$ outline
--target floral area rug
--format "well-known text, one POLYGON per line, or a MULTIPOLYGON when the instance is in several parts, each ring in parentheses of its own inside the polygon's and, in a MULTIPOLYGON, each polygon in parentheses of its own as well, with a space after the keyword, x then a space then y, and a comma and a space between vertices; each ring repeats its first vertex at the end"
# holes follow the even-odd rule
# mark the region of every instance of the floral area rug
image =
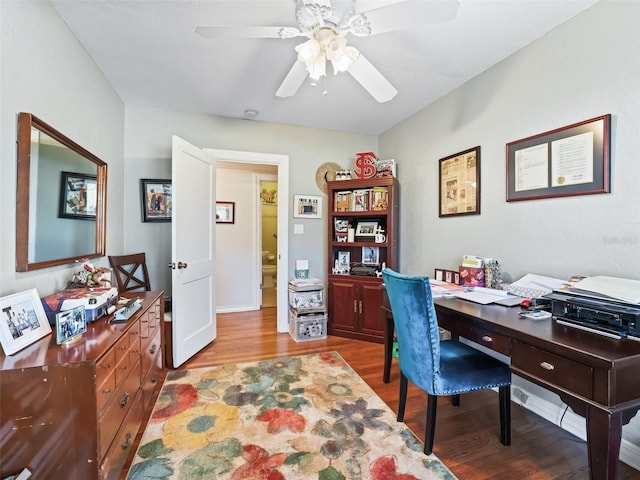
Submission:
POLYGON ((190 479, 269 480, 296 479, 338 480, 415 480, 455 480, 454 476, 434 455, 426 456, 422 453, 423 445, 403 423, 397 422, 394 413, 336 352, 331 352, 247 363, 169 372, 129 471, 127 479, 190 479))

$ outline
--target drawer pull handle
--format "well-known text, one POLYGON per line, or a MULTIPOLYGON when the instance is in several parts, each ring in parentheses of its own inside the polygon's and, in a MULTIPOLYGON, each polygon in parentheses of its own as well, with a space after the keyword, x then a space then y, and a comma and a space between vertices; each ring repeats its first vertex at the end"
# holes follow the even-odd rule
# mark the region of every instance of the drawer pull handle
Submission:
POLYGON ((492 343, 493 340, 491 336, 486 335, 482 337, 483 342, 492 343))
POLYGON ((556 370, 554 365, 547 362, 543 362, 539 364, 544 369, 550 371, 556 370))
POLYGON ((112 366, 108 363, 107 363, 103 365, 103 368, 106 369, 110 369, 111 367, 112 366))
POLYGON ((355 315, 357 312, 357 299, 354 299, 353 302, 353 309, 355 315))
POLYGON ((150 349, 150 354, 154 355, 156 351, 157 349, 157 348, 156 344, 153 344, 150 349))
POLYGON ((154 372, 154 373, 151 378, 151 383, 156 383, 158 379, 158 374, 154 372))
POLYGON ((129 399, 129 392, 125 392, 125 393, 120 403, 120 407, 124 409, 127 404, 129 399))
POLYGON ((123 450, 127 450, 131 445, 131 434, 128 432, 127 432, 124 443, 120 445, 123 450))
POLYGON ((109 388, 105 388, 103 391, 103 393, 107 394, 111 393, 112 390, 109 388))

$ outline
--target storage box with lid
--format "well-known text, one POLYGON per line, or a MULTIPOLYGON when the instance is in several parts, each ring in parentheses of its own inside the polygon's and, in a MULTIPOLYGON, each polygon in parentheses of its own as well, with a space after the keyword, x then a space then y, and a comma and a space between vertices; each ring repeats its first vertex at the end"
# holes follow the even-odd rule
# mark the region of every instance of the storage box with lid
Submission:
POLYGON ((325 339, 327 336, 327 316, 325 312, 303 314, 299 314, 295 309, 290 309, 289 324, 289 332, 291 336, 296 342, 312 340, 325 339))

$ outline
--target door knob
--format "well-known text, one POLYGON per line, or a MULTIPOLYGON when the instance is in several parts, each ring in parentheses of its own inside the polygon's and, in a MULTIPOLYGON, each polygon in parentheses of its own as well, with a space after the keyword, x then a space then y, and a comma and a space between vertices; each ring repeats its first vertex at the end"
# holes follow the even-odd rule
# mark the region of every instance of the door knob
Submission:
POLYGON ((188 265, 186 264, 188 263, 178 262, 177 267, 179 269, 186 269, 188 265))

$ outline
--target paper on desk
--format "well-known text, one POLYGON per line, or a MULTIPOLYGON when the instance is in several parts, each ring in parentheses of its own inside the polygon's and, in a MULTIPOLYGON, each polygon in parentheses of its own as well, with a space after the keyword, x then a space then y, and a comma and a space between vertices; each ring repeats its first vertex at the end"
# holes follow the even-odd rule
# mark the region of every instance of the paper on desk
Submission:
POLYGON ((510 296, 509 292, 501 290, 483 287, 476 287, 471 291, 466 291, 456 292, 454 295, 459 298, 471 301, 485 305, 510 296))
POLYGON ((455 284, 434 279, 430 278, 429 281, 432 294, 433 298, 439 298, 445 296, 451 296, 457 292, 465 289, 462 286, 455 284))
POLYGON ((635 280, 604 276, 594 276, 585 278, 572 286, 569 290, 571 292, 577 292, 584 291, 606 296, 623 301, 640 305, 640 280, 635 280))

